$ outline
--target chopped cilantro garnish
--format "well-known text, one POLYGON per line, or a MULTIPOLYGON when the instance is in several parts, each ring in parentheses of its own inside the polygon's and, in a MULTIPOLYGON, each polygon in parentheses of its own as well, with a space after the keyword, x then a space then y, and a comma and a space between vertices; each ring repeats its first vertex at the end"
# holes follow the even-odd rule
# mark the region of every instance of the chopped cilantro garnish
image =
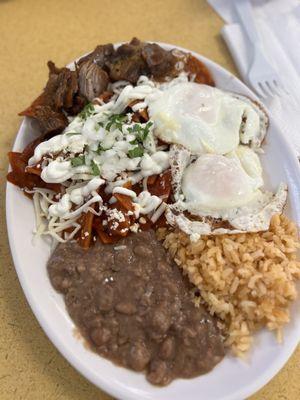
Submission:
POLYGON ((130 144, 134 145, 139 143, 138 139, 136 138, 128 143, 130 143, 130 144))
POLYGON ((91 162, 91 166, 92 174, 96 176, 99 176, 100 174, 100 170, 98 166, 94 161, 93 159, 91 162))
POLYGON ((139 133, 141 131, 142 127, 140 124, 134 124, 133 126, 128 128, 128 132, 133 133, 137 133, 135 132, 139 133))
POLYGON ((136 138, 132 141, 131 140, 130 144, 134 144, 143 143, 143 142, 147 137, 149 133, 150 127, 151 127, 153 123, 150 121, 143 127, 139 124, 134 124, 133 127, 128 128, 128 132, 131 133, 135 134, 136 138))
POLYGON ((83 154, 82 156, 78 156, 71 159, 71 164, 74 168, 75 167, 81 166, 85 164, 85 157, 83 154))
POLYGON ((100 154, 107 149, 104 149, 100 143, 99 144, 96 152, 99 154, 100 154))
POLYGON ((143 143, 147 137, 149 133, 151 125, 153 124, 150 120, 144 127, 140 124, 134 124, 132 127, 128 128, 128 132, 133 134, 135 135, 135 139, 129 142, 129 143, 133 145, 138 145, 132 149, 128 151, 128 156, 131 158, 139 157, 143 156, 144 152, 143 143))
POLYGON ((153 122, 149 121, 144 128, 143 140, 145 140, 149 133, 150 129, 153 124, 153 122))
POLYGON ((105 128, 109 131, 114 124, 117 129, 121 130, 122 128, 123 123, 126 121, 127 117, 127 115, 123 114, 114 114, 116 115, 111 115, 108 119, 108 123, 107 123, 105 128))
POLYGON ((112 148, 111 147, 105 148, 101 145, 101 142, 100 144, 99 142, 98 147, 96 151, 97 154, 101 155, 103 151, 104 152, 108 150, 112 148))
POLYGON ((143 156, 144 152, 144 150, 142 146, 139 145, 134 148, 128 151, 128 154, 129 158, 134 158, 143 156))
POLYGON ((95 110, 94 105, 92 103, 88 103, 82 110, 79 114, 79 118, 80 117, 85 120, 86 119, 90 116, 92 115, 95 110))

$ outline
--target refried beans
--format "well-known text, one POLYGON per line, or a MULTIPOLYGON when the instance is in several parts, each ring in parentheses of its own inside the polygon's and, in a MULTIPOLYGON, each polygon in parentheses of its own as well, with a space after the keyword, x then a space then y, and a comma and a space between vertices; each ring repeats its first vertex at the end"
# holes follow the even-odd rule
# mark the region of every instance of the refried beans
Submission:
POLYGON ((154 230, 130 235, 116 244, 104 245, 98 242, 86 252, 75 243, 59 244, 48 263, 48 271, 52 284, 56 290, 64 294, 66 304, 69 314, 92 349, 96 352, 119 365, 138 371, 144 371, 149 382, 156 385, 166 385, 176 378, 189 378, 209 372, 224 356, 223 338, 214 318, 208 314, 204 308, 195 306, 192 299, 191 287, 157 240, 154 230))

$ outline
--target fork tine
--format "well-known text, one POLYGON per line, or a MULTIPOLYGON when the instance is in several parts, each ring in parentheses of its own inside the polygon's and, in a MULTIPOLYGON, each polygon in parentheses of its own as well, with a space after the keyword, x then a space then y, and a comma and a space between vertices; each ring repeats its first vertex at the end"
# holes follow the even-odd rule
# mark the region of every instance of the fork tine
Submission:
POLYGON ((261 82, 260 85, 263 91, 266 93, 267 97, 273 97, 274 95, 274 94, 271 89, 270 90, 267 84, 267 81, 263 81, 265 82, 261 82))
POLYGON ((276 96, 276 92, 275 94, 274 91, 272 87, 268 84, 270 82, 266 81, 264 83, 263 81, 262 87, 265 92, 266 92, 269 97, 273 97, 276 96))
POLYGON ((252 84, 252 87, 258 96, 262 97, 260 98, 265 98, 266 96, 265 94, 261 89, 259 85, 259 83, 254 83, 256 84, 252 84))
POLYGON ((265 89, 262 82, 259 82, 258 84, 261 94, 262 92, 262 97, 265 98, 269 97, 269 94, 265 89))
POLYGON ((274 81, 266 81, 266 85, 268 88, 273 94, 273 96, 278 95, 276 96, 281 96, 282 94, 282 93, 274 83, 274 81))

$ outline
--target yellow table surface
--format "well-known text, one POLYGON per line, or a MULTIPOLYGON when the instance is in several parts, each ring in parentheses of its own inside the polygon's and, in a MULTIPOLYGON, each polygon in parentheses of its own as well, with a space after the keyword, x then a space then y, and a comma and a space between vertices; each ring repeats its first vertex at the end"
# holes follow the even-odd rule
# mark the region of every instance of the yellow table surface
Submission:
MULTIPOLYGON (((0 195, 0 236, 0 399, 45 400, 104 400, 112 399, 79 375, 58 352, 42 331, 28 305, 18 282, 11 257, 7 239, 5 216, 5 177, 8 165, 6 154, 11 148, 20 123, 17 113, 26 107, 40 92, 46 81, 47 74, 46 63, 49 59, 54 60, 58 66, 62 66, 82 54, 92 49, 98 44, 128 40, 135 35, 141 39, 168 42, 194 50, 215 61, 236 74, 232 60, 219 34, 223 23, 204 0, 145 0, 139 1, 115 0, 0 0, 0 177, 1 190, 0 195)), ((277 376, 259 392, 253 396, 250 400, 293 400, 300 399, 300 378, 299 374, 300 352, 299 347, 287 364, 277 376)))

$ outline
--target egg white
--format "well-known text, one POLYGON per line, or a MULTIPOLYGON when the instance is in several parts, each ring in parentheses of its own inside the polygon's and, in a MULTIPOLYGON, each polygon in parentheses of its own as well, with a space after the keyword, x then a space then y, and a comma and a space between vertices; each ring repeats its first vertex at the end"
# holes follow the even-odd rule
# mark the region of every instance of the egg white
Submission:
POLYGON ((286 201, 287 193, 287 188, 285 184, 280 184, 276 194, 263 190, 262 168, 257 154, 247 146, 238 146, 236 150, 225 155, 209 154, 194 157, 184 149, 177 146, 172 146, 171 153, 171 164, 173 180, 173 186, 176 202, 168 207, 166 214, 168 222, 172 225, 176 225, 185 232, 191 235, 216 234, 246 232, 253 232, 268 229, 272 215, 281 213, 286 201), (215 221, 222 221, 227 223, 222 226, 215 221))
POLYGON ((175 85, 167 86, 156 96, 148 101, 148 110, 150 118, 154 121, 156 136, 165 142, 182 145, 196 155, 208 153, 219 154, 226 154, 236 149, 239 143, 248 144, 259 147, 265 135, 268 121, 264 111, 254 103, 245 97, 226 92, 213 87, 192 82, 180 82, 175 85))

